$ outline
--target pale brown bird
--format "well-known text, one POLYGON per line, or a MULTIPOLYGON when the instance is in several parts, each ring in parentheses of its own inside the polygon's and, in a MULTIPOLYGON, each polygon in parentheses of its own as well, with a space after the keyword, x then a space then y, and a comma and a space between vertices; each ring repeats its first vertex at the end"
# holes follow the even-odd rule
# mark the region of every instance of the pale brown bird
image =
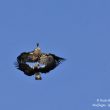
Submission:
POLYGON ((42 78, 41 79, 41 74, 39 73, 47 73, 49 72, 58 66, 61 62, 65 60, 66 59, 62 58, 50 53, 49 54, 43 53, 42 53, 40 48, 38 47, 39 45, 37 44, 37 47, 34 51, 30 52, 24 52, 20 54, 17 58, 17 60, 16 67, 20 70, 24 72, 24 74, 30 76, 35 75, 35 79, 37 80, 41 80, 42 78), (27 64, 27 62, 31 62, 31 63, 35 62, 36 64, 32 67, 27 64))

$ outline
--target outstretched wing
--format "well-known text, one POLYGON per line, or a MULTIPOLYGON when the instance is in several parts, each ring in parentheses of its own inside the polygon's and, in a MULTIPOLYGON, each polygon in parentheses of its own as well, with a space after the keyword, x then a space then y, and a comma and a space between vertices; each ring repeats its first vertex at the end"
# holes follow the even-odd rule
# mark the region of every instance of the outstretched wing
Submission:
POLYGON ((45 58, 42 58, 41 56, 39 63, 42 63, 46 66, 43 67, 41 67, 37 70, 42 73, 47 73, 56 68, 61 62, 65 60, 65 59, 57 56, 53 54, 48 54, 48 56, 47 54, 45 58))
MULTIPOLYGON (((34 69, 29 66, 28 64, 24 63, 22 63, 16 62, 16 65, 17 69, 18 69, 24 72, 25 75, 30 76, 34 75, 35 74, 34 69)), ((37 70, 37 67, 36 68, 37 70)))
POLYGON ((37 60, 37 58, 35 58, 35 55, 33 60, 33 54, 30 53, 32 52, 24 52, 22 53, 17 57, 17 61, 21 63, 30 62, 36 62, 37 60))
POLYGON ((55 58, 56 66, 57 66, 62 63, 62 62, 66 60, 67 59, 54 55, 56 54, 52 54, 50 53, 49 55, 53 56, 54 60, 55 58))
POLYGON ((66 59, 57 56, 53 54, 44 54, 41 56, 39 61, 37 61, 41 64, 45 65, 43 68, 42 66, 38 68, 39 67, 34 66, 36 67, 32 68, 27 64, 25 63, 28 62, 37 62, 35 59, 35 61, 31 58, 33 58, 32 54, 29 53, 31 52, 24 52, 22 53, 17 57, 17 61, 16 66, 19 70, 23 71, 24 73, 25 74, 29 76, 34 75, 36 72, 47 73, 49 72, 58 66, 61 62, 65 60, 66 59))

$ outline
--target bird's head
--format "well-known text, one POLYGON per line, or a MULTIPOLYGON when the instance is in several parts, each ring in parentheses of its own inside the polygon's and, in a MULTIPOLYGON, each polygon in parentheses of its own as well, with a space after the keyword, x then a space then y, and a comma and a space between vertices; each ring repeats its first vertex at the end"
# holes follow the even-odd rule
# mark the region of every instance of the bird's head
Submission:
POLYGON ((41 49, 39 47, 39 43, 37 43, 37 48, 35 48, 34 52, 36 55, 40 55, 41 53, 41 49))
POLYGON ((39 47, 39 43, 37 43, 37 47, 39 47))

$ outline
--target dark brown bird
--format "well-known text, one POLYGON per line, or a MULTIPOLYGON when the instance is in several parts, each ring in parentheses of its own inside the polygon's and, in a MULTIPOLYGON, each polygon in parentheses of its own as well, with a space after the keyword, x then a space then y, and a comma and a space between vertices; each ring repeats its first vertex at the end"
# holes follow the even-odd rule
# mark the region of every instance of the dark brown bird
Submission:
POLYGON ((24 52, 20 54, 17 58, 17 62, 16 65, 17 69, 18 69, 24 72, 24 74, 30 76, 35 75, 35 79, 37 80, 41 80, 42 78, 41 79, 41 74, 39 73, 47 73, 49 72, 58 66, 61 62, 65 60, 66 59, 62 58, 50 53, 48 54, 42 53, 40 48, 38 46, 34 51, 30 52, 24 52), (33 67, 29 66, 29 64, 27 64, 27 62, 36 63, 33 67))

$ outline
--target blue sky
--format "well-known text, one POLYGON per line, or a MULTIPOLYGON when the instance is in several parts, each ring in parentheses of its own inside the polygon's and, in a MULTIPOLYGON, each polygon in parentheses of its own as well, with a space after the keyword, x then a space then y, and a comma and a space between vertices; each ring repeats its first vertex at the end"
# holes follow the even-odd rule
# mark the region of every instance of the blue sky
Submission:
MULTIPOLYGON (((96 107, 92 107, 92 104, 95 103, 97 98, 108 99, 110 98, 110 42, 110 1, 108 0, 0 0, 0 48, 1 52, 0 63, 1 72, 0 77, 0 110, 39 110, 90 110, 97 109, 96 107), (47 53, 53 53, 59 56, 66 58, 67 60, 54 70, 48 74, 42 75, 43 79, 42 81, 37 81, 32 77, 25 76, 22 72, 18 70, 14 67, 14 63, 16 60, 16 58, 21 52, 34 50, 35 46, 38 41, 42 50, 47 53)), ((101 109, 110 109, 106 107, 101 109)))

